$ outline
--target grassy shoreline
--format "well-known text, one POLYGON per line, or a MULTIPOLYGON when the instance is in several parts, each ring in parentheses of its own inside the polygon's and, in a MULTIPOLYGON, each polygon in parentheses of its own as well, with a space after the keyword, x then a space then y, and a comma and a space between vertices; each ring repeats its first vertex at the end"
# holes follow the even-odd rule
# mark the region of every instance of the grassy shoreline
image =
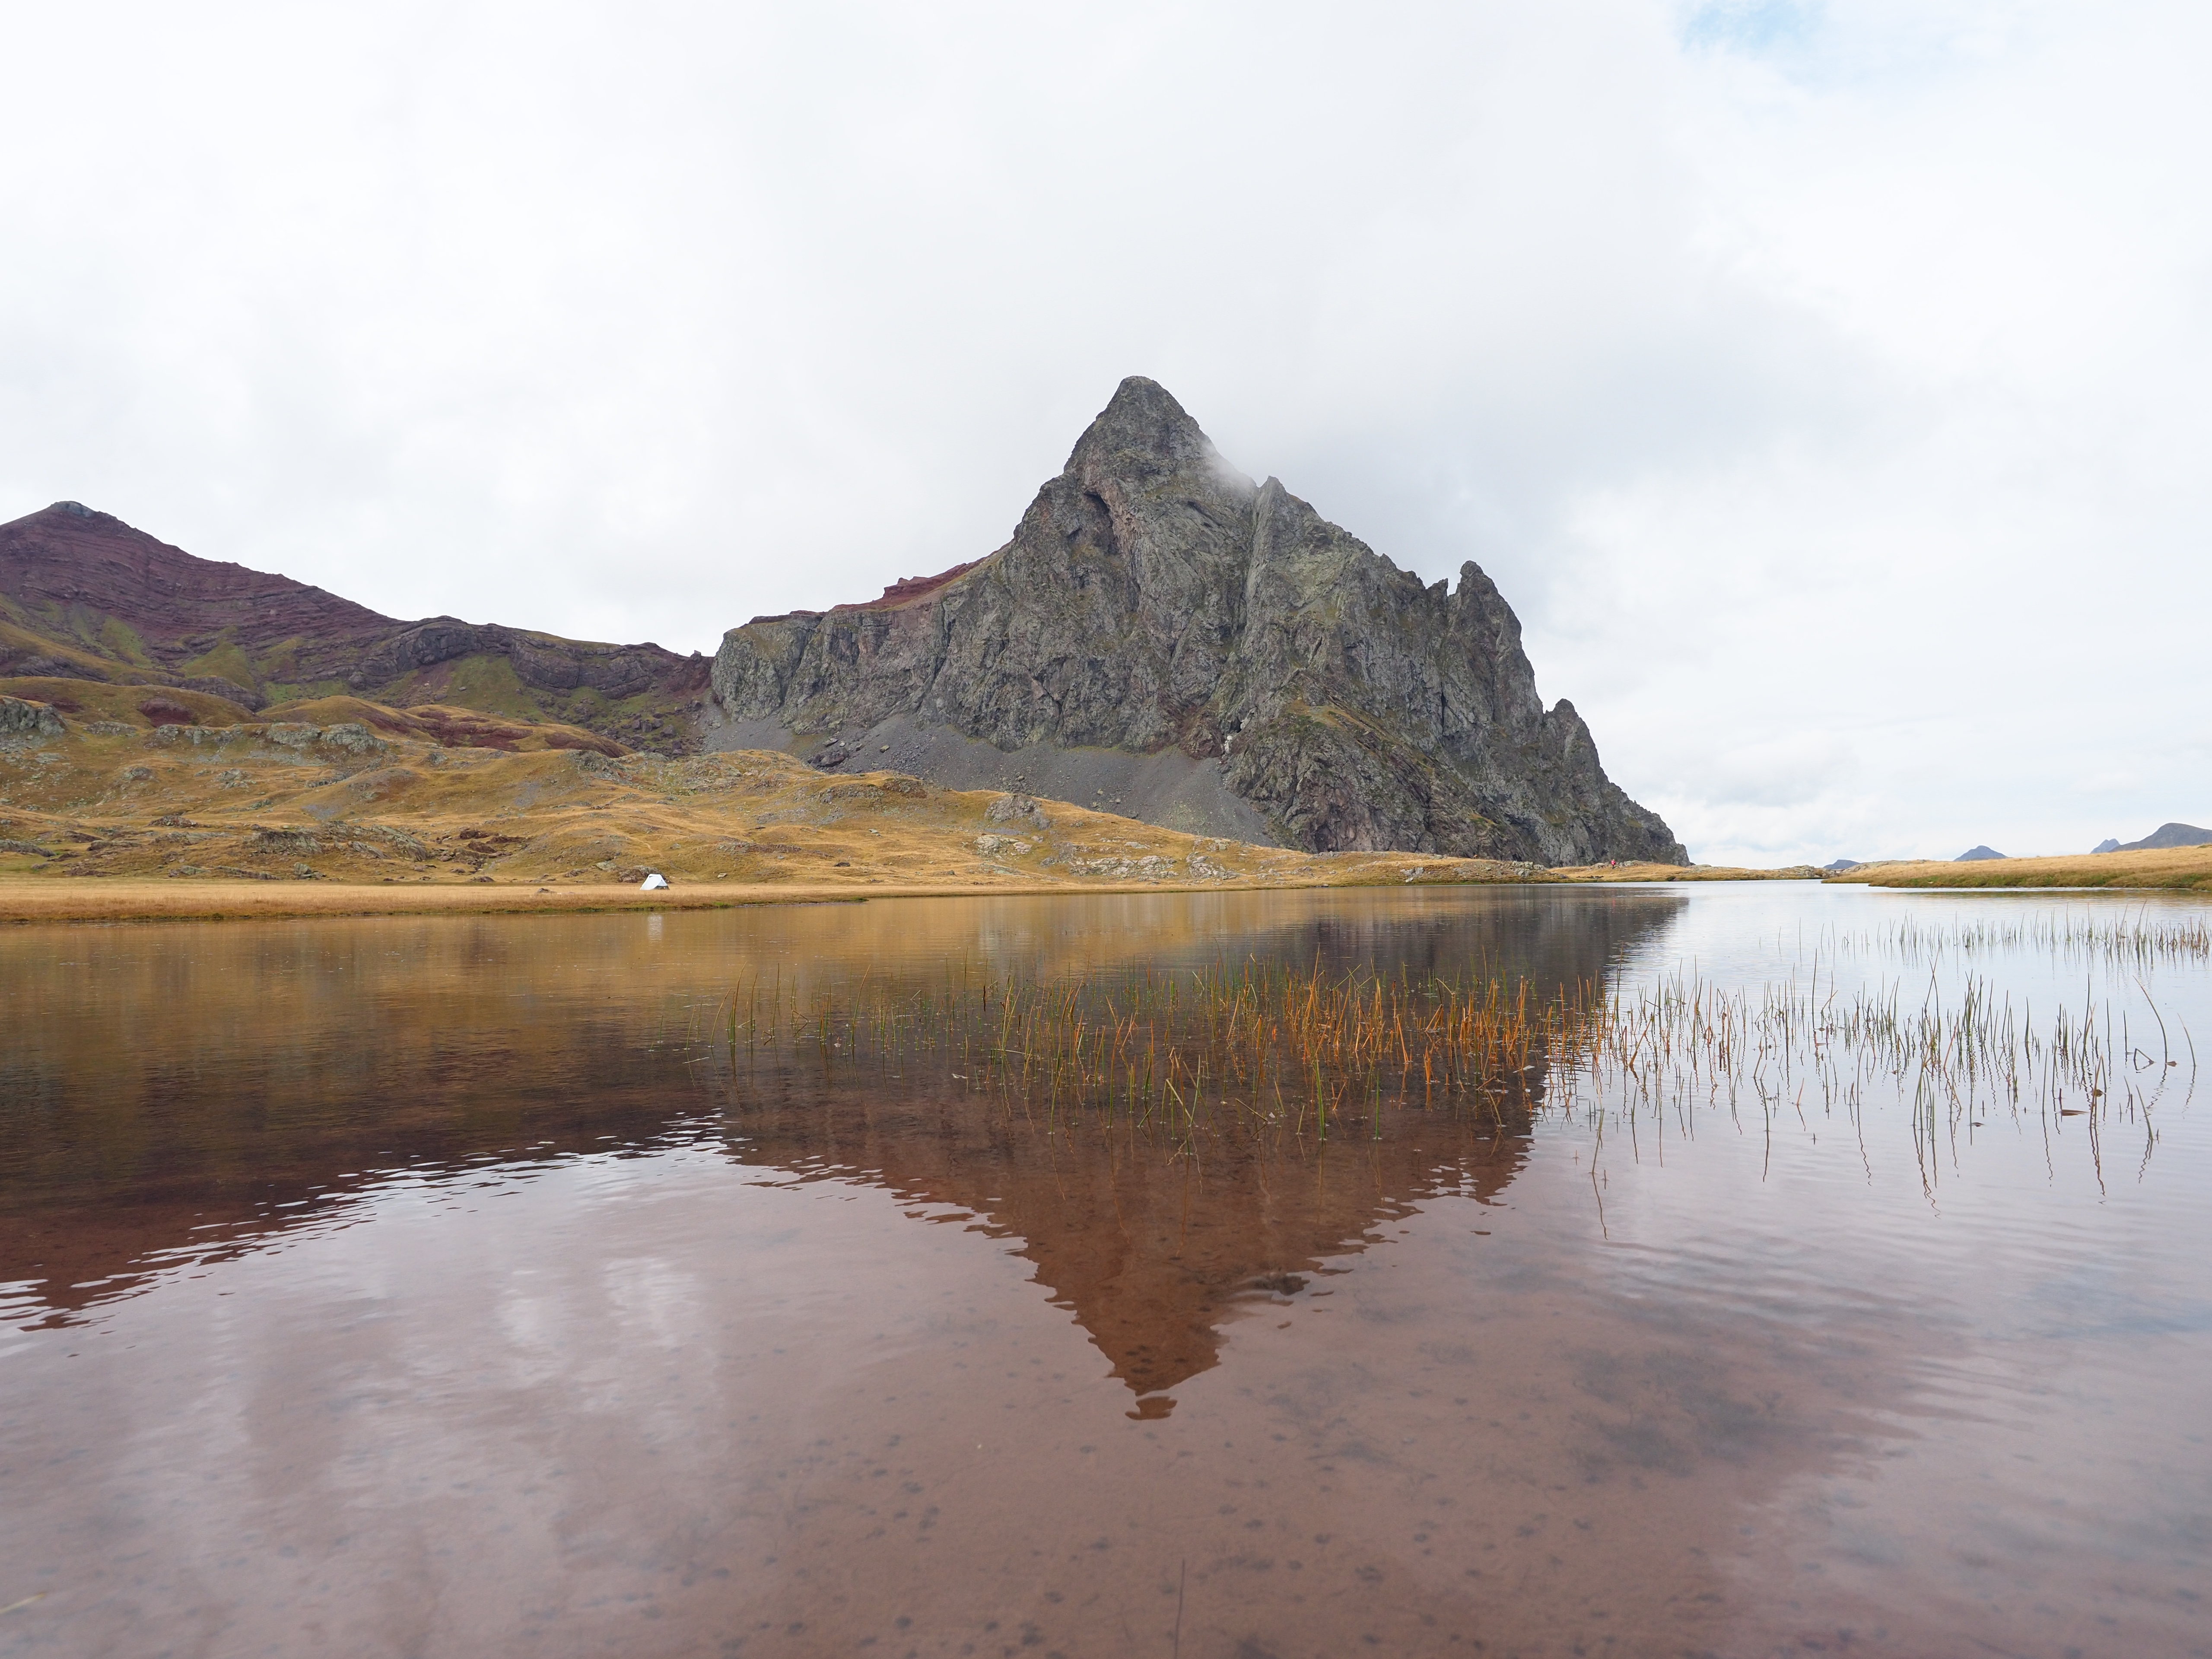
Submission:
MULTIPOLYGON (((0 927, 50 922, 263 920, 313 917, 614 913, 714 910, 777 904, 858 903, 883 899, 1249 892, 1404 884, 1395 880, 1345 879, 1085 883, 720 884, 643 891, 629 885, 435 884, 411 885, 315 882, 70 880, 21 877, 0 880, 0 927)), ((1434 884, 1496 885, 1501 883, 1434 884)))
POLYGON ((2039 889, 2115 889, 2212 892, 2212 846, 1965 862, 1928 860, 1866 864, 1830 878, 1838 883, 1894 888, 2013 890, 2039 889))

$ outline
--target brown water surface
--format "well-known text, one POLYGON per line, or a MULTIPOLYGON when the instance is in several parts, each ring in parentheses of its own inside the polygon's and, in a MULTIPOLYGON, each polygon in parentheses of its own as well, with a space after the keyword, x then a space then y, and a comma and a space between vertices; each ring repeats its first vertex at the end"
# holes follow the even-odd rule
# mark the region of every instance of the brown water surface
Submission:
MULTIPOLYGON (((949 985, 1264 963, 1628 989, 1686 969, 1743 987, 1803 977, 1924 987, 1953 969, 1862 945, 1903 915, 1941 929, 1992 901, 1775 886, 932 900, 692 914, 19 929, 0 936, 0 1654, 1182 1654, 2210 1653, 2212 1147, 2163 1048, 2154 1108, 1945 1111, 1861 1073, 1848 1110, 1801 1079, 1750 1103, 1708 1079, 1640 1115, 1618 1109, 1626 1079, 1537 1069, 1494 1110, 1382 1105, 1331 1126, 1225 1107, 1177 1124, 1011 1097, 955 1053, 864 1057, 849 1044, 755 1050, 734 1037, 745 996, 936 995, 949 985)), ((2039 1010, 2081 992, 2151 998, 2174 1026, 2212 1030, 2202 961, 2138 972, 2021 950, 1975 965, 2039 1010)), ((2060 896, 2032 914, 2121 914, 2060 896)))

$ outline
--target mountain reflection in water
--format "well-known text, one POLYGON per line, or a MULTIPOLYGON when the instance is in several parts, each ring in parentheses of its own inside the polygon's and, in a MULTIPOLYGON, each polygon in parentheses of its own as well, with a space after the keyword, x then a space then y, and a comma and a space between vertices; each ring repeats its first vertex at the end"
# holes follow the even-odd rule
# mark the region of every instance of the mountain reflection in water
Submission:
POLYGON ((1342 1127, 1329 1142, 1273 1133, 1234 1117, 1190 1139, 1095 1115, 1054 1123, 980 1099, 875 1101, 859 1086, 811 1104, 750 1108, 737 1114, 732 1150, 742 1161, 880 1183, 918 1205, 949 1207, 994 1235, 1015 1237, 1056 1304, 1072 1313, 1139 1400, 1139 1414, 1163 1416, 1173 1403, 1162 1392, 1217 1364, 1221 1323, 1238 1313, 1304 1295, 1326 1295, 1327 1261, 1361 1249, 1377 1224, 1409 1216, 1421 1201, 1448 1192, 1489 1202, 1510 1182, 1527 1156, 1525 1113, 1505 1127, 1463 1110, 1392 1109, 1342 1127))
MULTIPOLYGON (((293 1652, 440 1655, 951 1653, 1316 1659, 1338 1653, 2114 1653, 2203 1656, 2212 1465, 2194 1428, 2212 1350, 2212 1121, 2192 1108, 2194 1033, 2212 1029, 2212 948, 2145 950, 2142 898, 1978 900, 1762 883, 1726 889, 1410 890, 868 902, 694 914, 12 929, 0 933, 0 1654, 293 1652), (1325 1139, 1300 1093, 1287 1024, 1167 1110, 1109 1063, 1068 1089, 1049 1021, 990 1052, 975 993, 1042 986, 1113 995, 1267 964, 1276 989, 1366 971, 1411 997, 1492 974, 1538 1000, 1603 977, 1623 998, 1554 1026, 1548 1075, 1491 1024, 1501 1065, 1449 1073, 1431 1109, 1425 1058, 1452 1059, 1448 995, 1422 1008, 1406 1067, 1337 1097, 1325 1139), (759 1036, 763 987, 787 1008, 844 1012, 759 1036)), ((1143 1005, 1151 1035, 1203 1042, 1205 1020, 1143 1005)))
POLYGON ((1453 1110, 1386 1109, 1323 1140, 1221 1115, 1182 1138, 1092 1114, 1049 1121, 932 1077, 905 1084, 865 1073, 784 1075, 773 1089, 735 1088, 718 1035, 734 988, 770 980, 804 993, 867 981, 878 993, 939 982, 949 971, 1043 979, 1122 963, 1164 970, 1247 963, 1526 981, 1534 999, 1595 979, 1680 911, 1675 894, 1563 895, 1530 889, 1440 906, 1433 895, 1237 895, 774 907, 704 915, 388 920, 73 930, 61 951, 42 929, 0 936, 0 969, 23 1017, 0 1062, 0 1281, 13 1325, 65 1324, 172 1270, 230 1259, 289 1232, 344 1219, 350 1199, 393 1176, 458 1180, 495 1164, 507 1172, 612 1148, 719 1142, 739 1162, 872 1182, 1012 1238, 1152 1416, 1172 1406, 1163 1392, 1216 1364, 1223 1321, 1286 1295, 1326 1295, 1325 1263, 1439 1193, 1494 1198, 1526 1158, 1526 1121, 1453 1110))

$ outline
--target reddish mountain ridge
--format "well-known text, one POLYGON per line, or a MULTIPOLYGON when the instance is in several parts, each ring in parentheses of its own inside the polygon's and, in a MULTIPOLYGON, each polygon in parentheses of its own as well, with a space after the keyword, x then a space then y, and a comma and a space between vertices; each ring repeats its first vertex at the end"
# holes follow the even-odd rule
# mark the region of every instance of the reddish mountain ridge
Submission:
POLYGON ((442 703, 580 726, 637 745, 679 753, 696 749, 697 714, 707 687, 708 661, 698 653, 685 658, 652 644, 610 645, 445 617, 409 621, 390 617, 306 582, 194 556, 80 502, 64 501, 0 526, 0 677, 68 678, 183 687, 225 697, 249 709, 307 698, 348 694, 388 704, 442 703))

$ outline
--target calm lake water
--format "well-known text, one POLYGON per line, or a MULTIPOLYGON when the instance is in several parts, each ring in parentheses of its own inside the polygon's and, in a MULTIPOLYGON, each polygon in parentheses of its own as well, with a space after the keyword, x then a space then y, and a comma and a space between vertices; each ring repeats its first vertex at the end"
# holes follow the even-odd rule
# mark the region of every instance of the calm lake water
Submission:
POLYGON ((2133 896, 1901 894, 1782 884, 899 901, 641 915, 12 928, 0 945, 0 1655, 2212 1655, 2212 1133, 2195 1059, 2212 1035, 2211 906, 2133 896), (763 1036, 763 994, 803 1008, 1103 975, 1158 985, 1252 964, 1397 982, 1496 975, 1539 1005, 1571 987, 1618 1041, 1520 1071, 1510 1096, 1438 1104, 1394 1085, 1328 1121, 1218 1081, 1175 1124, 1103 1104, 1040 1109, 999 1088, 969 1049, 864 1053, 854 1027, 763 1036))

